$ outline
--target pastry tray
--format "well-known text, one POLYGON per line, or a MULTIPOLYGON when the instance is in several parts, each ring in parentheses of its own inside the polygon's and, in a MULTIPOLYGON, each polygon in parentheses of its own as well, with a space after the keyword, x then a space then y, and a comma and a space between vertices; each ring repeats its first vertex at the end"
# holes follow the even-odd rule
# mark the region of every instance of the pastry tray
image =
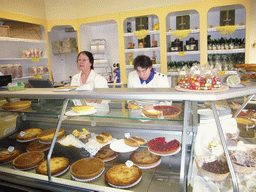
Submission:
POLYGON ((110 147, 113 151, 121 153, 125 153, 134 151, 140 147, 132 147, 124 143, 124 139, 120 139, 118 140, 117 140, 111 143, 110 146, 110 147))

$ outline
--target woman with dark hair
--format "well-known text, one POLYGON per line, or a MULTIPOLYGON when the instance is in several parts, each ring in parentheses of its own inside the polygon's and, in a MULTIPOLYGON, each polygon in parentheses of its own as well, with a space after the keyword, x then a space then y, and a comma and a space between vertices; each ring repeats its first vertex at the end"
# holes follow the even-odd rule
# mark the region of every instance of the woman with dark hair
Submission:
POLYGON ((143 55, 140 55, 135 58, 133 63, 135 71, 131 72, 128 77, 128 88, 169 88, 169 82, 167 76, 161 73, 155 71, 152 67, 152 63, 151 59, 147 56, 143 55))
MULTIPOLYGON (((135 71, 129 73, 128 79, 128 83, 127 87, 130 88, 170 88, 169 83, 167 76, 161 73, 154 71, 153 66, 152 68, 152 63, 151 59, 147 56, 143 55, 140 55, 135 58, 133 62, 135 71)), ((151 101, 151 103, 150 104, 148 100, 146 105, 145 101, 141 101, 137 100, 136 102, 132 101, 128 101, 128 108, 132 108, 131 105, 137 103, 135 104, 144 107, 142 108, 148 109, 152 108, 152 105, 155 104, 163 103, 167 105, 171 105, 173 103, 170 101, 161 102, 157 101, 151 101)))
POLYGON ((93 66, 94 60, 92 53, 91 53, 87 51, 83 51, 79 53, 77 57, 77 65, 80 72, 72 77, 71 84, 71 86, 77 86, 90 85, 90 86, 92 89, 97 88, 108 88, 107 80, 103 77, 98 74, 93 70, 93 66))
MULTIPOLYGON (((80 72, 72 77, 71 84, 69 85, 74 86, 78 86, 77 90, 92 90, 95 88, 109 88, 106 79, 100 75, 96 73, 93 69, 94 58, 92 54, 93 53, 91 53, 87 51, 83 51, 78 54, 77 59, 77 65, 80 72)), ((76 104, 74 105, 83 105, 87 103, 106 104, 107 106, 108 101, 106 100, 86 100, 84 103, 84 100, 74 100, 72 101, 76 104)), ((98 107, 100 106, 96 106, 94 107, 98 107)), ((95 104, 90 104, 93 105, 95 104)))

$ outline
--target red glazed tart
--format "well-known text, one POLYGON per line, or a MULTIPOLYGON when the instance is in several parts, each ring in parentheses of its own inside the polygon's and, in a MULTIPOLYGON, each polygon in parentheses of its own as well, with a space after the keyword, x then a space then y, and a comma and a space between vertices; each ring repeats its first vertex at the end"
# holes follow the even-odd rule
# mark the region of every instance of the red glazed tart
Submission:
POLYGON ((153 139, 148 142, 148 146, 149 150, 155 153, 160 154, 171 154, 177 152, 180 148, 180 142, 177 140, 176 139, 168 142, 166 142, 165 137, 161 137, 153 139))
POLYGON ((177 107, 173 106, 165 105, 157 105, 153 107, 154 109, 158 111, 162 111, 164 119, 165 118, 171 118, 176 117, 181 113, 181 109, 177 107))

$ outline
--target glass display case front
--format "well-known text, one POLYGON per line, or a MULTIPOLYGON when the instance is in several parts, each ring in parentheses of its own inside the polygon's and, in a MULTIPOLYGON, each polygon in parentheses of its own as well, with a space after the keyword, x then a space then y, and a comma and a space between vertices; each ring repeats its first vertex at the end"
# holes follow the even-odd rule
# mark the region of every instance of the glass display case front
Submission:
POLYGON ((51 190, 60 191, 67 188, 73 191, 85 190, 104 191, 114 191, 120 189, 139 191, 186 191, 192 189, 196 190, 198 185, 207 186, 209 176, 201 172, 201 155, 207 155, 214 156, 218 163, 225 164, 222 160, 226 155, 228 171, 224 173, 225 177, 221 174, 220 180, 211 182, 212 186, 220 190, 227 189, 236 191, 241 184, 237 177, 237 168, 232 164, 233 155, 228 156, 228 148, 230 143, 237 145, 238 134, 231 129, 227 133, 227 127, 237 124, 235 119, 231 118, 231 109, 226 109, 219 101, 225 100, 230 108, 234 101, 242 104, 234 116, 238 115, 245 106, 253 97, 256 90, 254 83, 245 83, 243 88, 232 88, 225 92, 213 93, 182 92, 170 89, 147 89, 143 90, 131 89, 97 89, 90 92, 86 91, 55 92, 54 89, 26 89, 22 91, 13 92, 3 91, 2 98, 19 98, 22 102, 32 101, 25 109, 19 109, 23 102, 2 104, 2 112, 12 114, 14 110, 19 115, 14 133, 10 134, 1 140, 1 151, 12 155, 13 159, 3 158, 0 166, 1 180, 6 180, 13 183, 51 190), (223 147, 224 152, 215 148, 215 153, 211 154, 208 148, 209 144, 223 147), (219 134, 221 138, 217 139, 212 135, 212 140, 202 140, 211 133, 219 134), (77 99, 88 105, 77 107, 72 103, 77 99), (249 95, 244 103, 233 99, 249 95), (12 104, 20 110, 8 109, 12 104), (133 101, 134 106, 128 106, 128 101, 133 101), (48 110, 50 105, 53 110, 48 110), (25 161, 26 157, 30 161, 25 161))

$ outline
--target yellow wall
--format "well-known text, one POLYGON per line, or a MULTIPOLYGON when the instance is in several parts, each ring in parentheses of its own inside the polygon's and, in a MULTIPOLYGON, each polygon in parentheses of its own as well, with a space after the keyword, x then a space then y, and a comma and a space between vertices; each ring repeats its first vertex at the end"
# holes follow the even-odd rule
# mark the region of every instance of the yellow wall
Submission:
POLYGON ((256 41, 255 37, 256 25, 256 12, 254 8, 252 12, 250 7, 256 4, 256 0, 200 0, 157 0, 159 1, 151 0, 89 0, 85 1, 81 0, 25 0, 21 1, 17 0, 12 0, 8 1, 0 0, 2 12, 0 10, 1 17, 11 19, 40 24, 46 27, 46 31, 51 31, 52 27, 56 25, 72 25, 78 33, 78 37, 79 49, 80 47, 80 26, 85 23, 97 22, 109 20, 115 20, 118 25, 119 51, 119 55, 121 67, 121 72, 122 82, 126 83, 125 61, 123 27, 123 23, 126 18, 131 17, 154 14, 159 17, 160 25, 160 38, 161 65, 162 63, 161 71, 166 74, 167 72, 167 57, 166 52, 167 48, 166 39, 166 17, 169 13, 174 12, 188 10, 194 10, 198 11, 200 18, 200 60, 203 65, 207 62, 207 12, 213 7, 237 4, 242 4, 246 10, 246 55, 245 63, 256 63, 256 49, 252 49, 252 43, 256 41), (251 20, 253 25, 250 24, 251 20))
POLYGON ((85 0, 87 1, 81 0, 45 0, 46 14, 47 20, 64 19, 72 19, 90 17, 99 15, 103 15, 111 13, 115 13, 119 12, 150 8, 167 6, 170 5, 182 4, 186 3, 202 1, 203 0, 144 0, 85 0))
MULTIPOLYGON (((0 10, 12 13, 20 14, 21 15, 33 17, 35 18, 46 19, 45 1, 43 0, 0 0, 0 10)), ((4 16, 0 15, 0 19, 1 18, 4 16)))

